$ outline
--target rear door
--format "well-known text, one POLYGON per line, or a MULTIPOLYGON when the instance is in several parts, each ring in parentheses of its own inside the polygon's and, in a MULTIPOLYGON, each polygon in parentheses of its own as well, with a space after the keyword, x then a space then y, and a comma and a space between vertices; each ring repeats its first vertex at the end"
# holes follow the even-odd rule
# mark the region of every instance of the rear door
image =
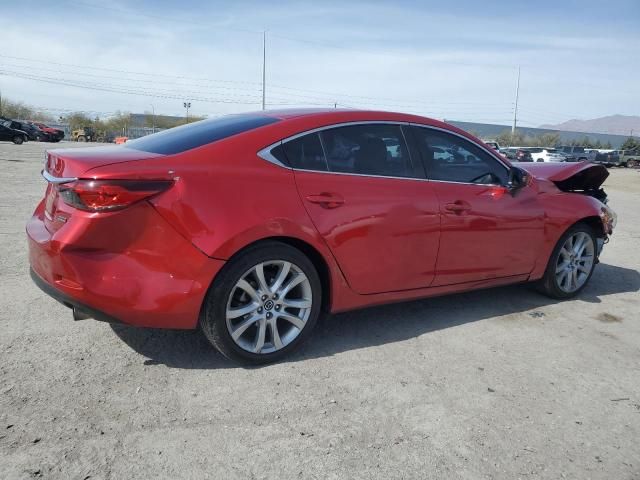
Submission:
POLYGON ((283 151, 294 172, 301 199, 314 224, 330 248, 351 287, 358 293, 365 294, 404 290, 429 286, 433 282, 439 241, 440 222, 437 199, 430 183, 419 177, 419 165, 414 164, 405 141, 401 125, 385 123, 348 124, 307 134, 283 143, 283 151))
POLYGON ((446 285, 527 274, 533 270, 539 249, 543 242, 544 224, 544 211, 537 201, 536 192, 531 188, 525 187, 512 194, 504 187, 508 181, 508 168, 487 152, 463 137, 437 129, 425 127, 412 127, 412 133, 424 162, 425 169, 439 200, 441 219, 441 237, 434 286, 446 285))

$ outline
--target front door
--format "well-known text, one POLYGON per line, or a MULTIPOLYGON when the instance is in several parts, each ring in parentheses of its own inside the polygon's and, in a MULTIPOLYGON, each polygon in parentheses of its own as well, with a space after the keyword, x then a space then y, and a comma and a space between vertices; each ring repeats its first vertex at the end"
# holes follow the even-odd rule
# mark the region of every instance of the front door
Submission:
POLYGON ((529 187, 523 187, 512 194, 504 187, 508 180, 508 168, 485 151, 465 138, 438 130, 425 127, 413 127, 413 133, 424 161, 424 166, 438 198, 441 217, 441 238, 434 285, 446 285, 526 274, 532 272, 544 234, 544 212, 537 202, 537 193, 529 187))
POLYGON ((314 224, 330 248, 352 289, 361 295, 428 287, 434 279, 439 240, 440 220, 438 201, 429 182, 417 178, 417 170, 411 160, 400 124, 367 124, 332 128, 311 134, 284 143, 284 150, 288 160, 295 169, 295 177, 301 199, 314 224))

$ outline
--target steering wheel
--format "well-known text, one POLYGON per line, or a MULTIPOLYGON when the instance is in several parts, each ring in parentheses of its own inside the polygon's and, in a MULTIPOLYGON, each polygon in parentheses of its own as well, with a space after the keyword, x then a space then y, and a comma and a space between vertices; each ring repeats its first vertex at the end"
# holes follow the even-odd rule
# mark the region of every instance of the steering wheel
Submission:
POLYGON ((477 183, 481 184, 488 183, 492 183, 494 179, 494 177, 492 173, 486 173, 484 174, 474 178, 469 182, 472 183, 477 183), (483 180, 485 181, 480 181, 483 180))

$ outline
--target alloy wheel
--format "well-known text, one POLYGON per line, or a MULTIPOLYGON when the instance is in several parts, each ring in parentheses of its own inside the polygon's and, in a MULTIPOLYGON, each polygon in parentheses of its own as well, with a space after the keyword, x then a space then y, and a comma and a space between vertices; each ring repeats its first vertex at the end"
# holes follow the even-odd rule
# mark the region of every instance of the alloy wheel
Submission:
POLYGON ((256 265, 244 273, 231 290, 226 307, 226 323, 229 334, 235 343, 244 350, 256 354, 266 354, 275 352, 287 346, 302 332, 311 312, 313 297, 310 281, 301 269, 293 263, 282 260, 269 260, 256 265))
POLYGON ((559 288, 566 293, 571 293, 576 291, 582 287, 588 279, 594 264, 595 256, 595 246, 592 237, 588 234, 584 232, 577 232, 567 238, 560 251, 557 261, 555 273, 556 281, 559 288))

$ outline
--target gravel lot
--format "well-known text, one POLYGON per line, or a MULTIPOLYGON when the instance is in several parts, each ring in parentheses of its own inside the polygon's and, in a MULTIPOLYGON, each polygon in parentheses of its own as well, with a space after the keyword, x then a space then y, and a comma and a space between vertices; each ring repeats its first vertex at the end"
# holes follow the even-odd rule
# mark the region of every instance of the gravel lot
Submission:
POLYGON ((156 478, 230 479, 259 478, 427 478, 442 479, 513 478, 640 479, 640 273, 640 171, 613 169, 605 186, 620 223, 587 289, 576 300, 560 303, 541 296, 522 285, 352 312, 323 319, 312 340, 287 362, 259 368, 238 368, 213 351, 196 332, 160 331, 114 327, 91 320, 73 323, 70 311, 38 290, 29 278, 24 226, 46 187, 39 174, 44 150, 53 146, 31 142, 21 146, 0 142, 0 237, 2 293, 0 308, 0 478, 113 479, 156 478))

